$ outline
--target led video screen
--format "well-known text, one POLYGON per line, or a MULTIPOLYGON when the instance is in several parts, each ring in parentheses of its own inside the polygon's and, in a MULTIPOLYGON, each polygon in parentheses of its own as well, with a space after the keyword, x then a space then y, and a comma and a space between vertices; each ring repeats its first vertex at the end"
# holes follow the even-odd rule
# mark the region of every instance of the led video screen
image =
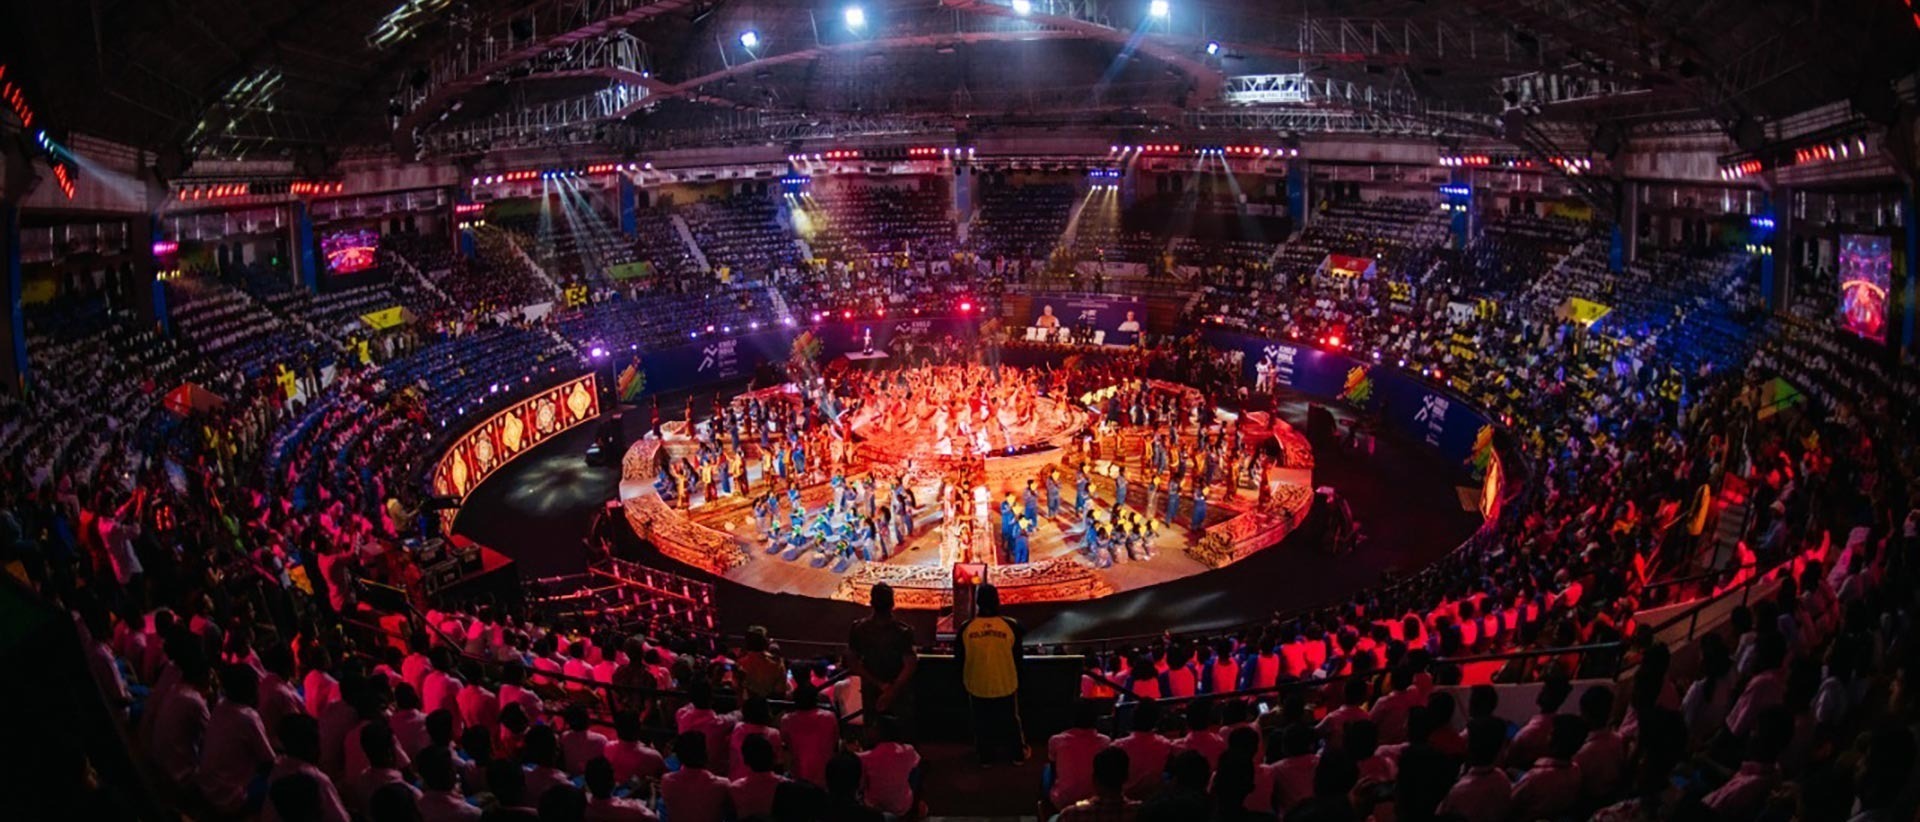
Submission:
POLYGON ((334 275, 352 274, 371 268, 375 263, 379 234, 368 228, 328 233, 321 238, 321 246, 327 261, 327 270, 334 275))
POLYGON ((1839 259, 1840 300, 1838 321, 1844 329, 1860 337, 1880 343, 1886 342, 1888 294, 1891 279, 1892 253, 1891 238, 1880 235, 1841 235, 1839 259))

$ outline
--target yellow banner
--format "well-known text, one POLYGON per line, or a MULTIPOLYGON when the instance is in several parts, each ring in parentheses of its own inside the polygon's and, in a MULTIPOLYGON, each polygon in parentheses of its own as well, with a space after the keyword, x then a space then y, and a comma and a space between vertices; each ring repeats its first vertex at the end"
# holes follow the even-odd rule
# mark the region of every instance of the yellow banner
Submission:
POLYGON ((1576 297, 1570 297, 1562 308, 1563 314, 1569 319, 1586 325, 1590 325, 1610 312, 1610 306, 1576 297))
POLYGON ((398 326, 406 322, 407 318, 404 307, 398 305, 362 314, 360 318, 368 327, 374 330, 384 330, 398 326))

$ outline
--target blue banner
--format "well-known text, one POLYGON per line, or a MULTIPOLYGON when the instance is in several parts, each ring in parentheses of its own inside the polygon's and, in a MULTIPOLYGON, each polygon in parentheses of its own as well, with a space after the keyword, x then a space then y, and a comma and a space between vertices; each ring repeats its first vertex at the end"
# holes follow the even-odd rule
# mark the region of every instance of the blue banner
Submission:
POLYGON ((874 350, 886 351, 896 335, 908 334, 924 336, 936 341, 944 336, 971 333, 975 321, 965 318, 940 318, 831 322, 805 328, 784 328, 727 338, 712 338, 664 349, 644 352, 641 357, 648 393, 663 393, 749 377, 762 365, 783 363, 790 357, 792 340, 805 330, 812 330, 822 341, 821 366, 837 357, 862 351, 870 331, 874 350))
POLYGON ((1261 392, 1285 387, 1310 396, 1344 404, 1362 411, 1380 414, 1387 424, 1404 436, 1427 444, 1470 476, 1478 478, 1483 470, 1492 433, 1489 416, 1457 393, 1397 367, 1359 359, 1290 341, 1279 341, 1222 330, 1208 330, 1207 341, 1218 348, 1241 353, 1244 380, 1261 392))

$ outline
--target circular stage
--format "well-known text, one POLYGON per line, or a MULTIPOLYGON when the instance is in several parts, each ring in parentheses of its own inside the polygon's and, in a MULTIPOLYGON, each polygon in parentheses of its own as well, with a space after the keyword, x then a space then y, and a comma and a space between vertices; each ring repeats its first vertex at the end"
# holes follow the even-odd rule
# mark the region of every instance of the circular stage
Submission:
POLYGON ((996 377, 984 367, 935 366, 867 374, 841 396, 806 398, 791 384, 740 395, 729 403, 736 415, 710 419, 693 430, 677 422, 629 447, 622 464, 620 498, 628 521, 667 557, 761 591, 865 603, 874 584, 889 583, 901 609, 938 609, 951 606, 955 564, 983 565, 1007 604, 1082 601, 1149 587, 1223 567, 1279 543, 1305 516, 1312 498, 1312 451, 1297 430, 1263 412, 1238 416, 1203 406, 1199 392, 1170 382, 1137 381, 1067 398, 1057 376, 1007 367, 996 377), (840 423, 831 426, 780 425, 816 400, 840 423), (1238 452, 1264 457, 1206 466, 1207 443, 1243 443, 1238 452), (1142 407, 1156 409, 1170 423, 1155 429, 1143 424, 1142 407), (1178 501, 1169 507, 1168 478, 1184 465, 1178 501), (1198 519, 1192 477, 1208 477, 1198 519), (1087 513, 1077 507, 1084 484, 1087 513), (1059 487, 1057 507, 1048 479, 1059 487))

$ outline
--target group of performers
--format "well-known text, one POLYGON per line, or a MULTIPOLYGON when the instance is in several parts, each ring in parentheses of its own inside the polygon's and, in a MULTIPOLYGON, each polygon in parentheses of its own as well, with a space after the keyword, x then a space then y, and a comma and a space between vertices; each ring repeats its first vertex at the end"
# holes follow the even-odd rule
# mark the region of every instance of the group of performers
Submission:
POLYGON ((853 426, 918 443, 930 442, 935 456, 967 456, 993 454, 1030 444, 1047 432, 1064 428, 1069 422, 1066 409, 1039 400, 1048 393, 1058 397, 1065 386, 1060 375, 1013 368, 995 369, 976 364, 939 366, 852 375, 842 388, 853 426))
MULTIPOLYGON (((1241 487, 1253 487, 1263 505, 1269 499, 1273 455, 1251 446, 1240 423, 1220 424, 1206 399, 1189 390, 1134 378, 1098 391, 1087 403, 1101 418, 1075 441, 1064 438, 1078 412, 1061 400, 1076 382, 1065 369, 990 368, 976 364, 935 366, 849 374, 831 384, 817 383, 811 395, 747 395, 717 408, 711 421, 688 429, 695 446, 676 460, 661 448, 657 486, 685 509, 739 498, 750 500, 754 524, 769 553, 877 562, 897 556, 916 538, 919 503, 909 480, 921 473, 913 455, 885 465, 855 461, 854 429, 895 456, 917 450, 937 469, 941 562, 1028 563, 1038 531, 1051 522, 1096 568, 1153 559, 1155 541, 1167 523, 1182 522, 1196 540, 1204 530, 1211 499, 1236 497, 1241 487), (1000 501, 995 523, 981 457, 1046 441, 1047 431, 1059 432, 1067 458, 1046 467, 1000 501), (1112 481, 1111 505, 1094 499, 1093 471, 1112 481), (1063 485, 1071 474, 1073 508, 1063 512, 1063 485), (998 524, 991 545, 973 541, 998 524), (956 439, 964 454, 947 453, 956 439)), ((920 480, 934 484, 933 470, 920 480)))

